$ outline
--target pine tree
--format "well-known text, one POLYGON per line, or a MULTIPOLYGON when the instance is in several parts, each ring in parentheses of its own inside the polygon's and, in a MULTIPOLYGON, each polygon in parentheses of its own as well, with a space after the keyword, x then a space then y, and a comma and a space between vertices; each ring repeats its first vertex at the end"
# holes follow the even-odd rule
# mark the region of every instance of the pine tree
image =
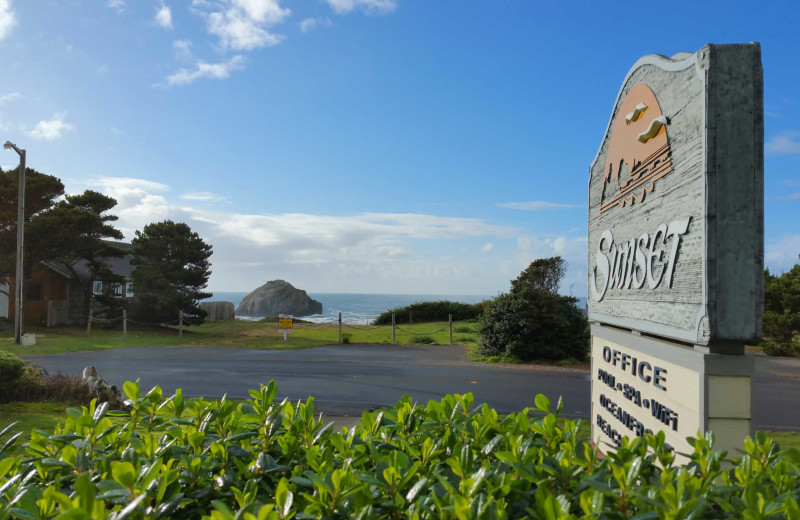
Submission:
POLYGON ((181 310, 189 323, 201 323, 206 313, 200 309, 199 301, 213 295, 204 291, 211 272, 209 258, 212 253, 212 247, 204 242, 186 223, 176 223, 169 220, 145 226, 141 232, 137 231, 133 240, 133 260, 134 270, 132 276, 137 302, 134 310, 138 320, 154 323, 165 323, 177 320, 181 310))

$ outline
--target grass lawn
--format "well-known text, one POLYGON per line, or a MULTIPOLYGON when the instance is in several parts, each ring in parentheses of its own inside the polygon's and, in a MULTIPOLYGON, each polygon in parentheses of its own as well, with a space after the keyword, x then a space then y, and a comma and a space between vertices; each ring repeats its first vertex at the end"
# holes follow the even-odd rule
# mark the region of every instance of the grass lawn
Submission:
POLYGON ((42 402, 44 403, 14 403, 0 404, 0 431, 4 430, 9 424, 19 421, 12 431, 0 439, 0 447, 14 434, 18 432, 24 433, 17 441, 15 448, 12 452, 13 455, 20 455, 24 453, 22 445, 30 440, 30 433, 34 428, 52 432, 59 422, 63 421, 66 416, 66 409, 72 405, 61 403, 42 402))
MULTIPOLYGON (((9 351, 19 355, 37 355, 81 351, 89 351, 123 347, 150 346, 198 346, 264 349, 285 349, 308 348, 338 343, 338 324, 316 324, 295 320, 293 330, 284 342, 283 334, 278 331, 277 321, 251 322, 236 320, 236 337, 234 339, 232 322, 216 322, 185 328, 181 340, 176 327, 141 326, 132 324, 128 327, 127 340, 123 338, 121 327, 111 329, 93 328, 89 334, 83 328, 44 328, 28 330, 36 335, 36 345, 25 347, 16 346, 13 341, 13 331, 7 330, 0 332, 0 349, 9 351)), ((448 322, 435 322, 397 326, 396 338, 397 344, 449 344, 448 322)), ((342 331, 343 341, 351 343, 392 343, 392 326, 344 325, 342 331)), ((469 347, 476 344, 475 323, 459 322, 453 324, 453 342, 469 347)))

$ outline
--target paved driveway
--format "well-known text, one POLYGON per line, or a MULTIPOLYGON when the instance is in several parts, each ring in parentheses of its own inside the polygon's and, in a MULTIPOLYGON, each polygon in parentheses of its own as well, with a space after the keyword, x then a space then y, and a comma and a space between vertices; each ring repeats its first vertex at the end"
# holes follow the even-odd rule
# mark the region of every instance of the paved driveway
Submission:
MULTIPOLYGON (((449 393, 474 393, 477 403, 487 403, 500 412, 509 412, 532 406, 536 393, 543 393, 555 401, 559 395, 564 397, 564 416, 589 418, 590 402, 590 383, 586 372, 546 370, 465 362, 463 348, 456 346, 402 346, 332 345, 312 349, 272 351, 181 347, 131 348, 30 357, 50 372, 79 375, 85 366, 93 365, 108 382, 120 385, 126 380, 140 379, 144 391, 157 384, 170 393, 181 387, 185 395, 215 397, 225 394, 232 398, 246 398, 248 390, 272 379, 277 382, 279 395, 295 400, 315 396, 316 408, 328 415, 359 415, 365 410, 394 404, 405 393, 421 404, 449 393)), ((754 356, 756 363, 754 417, 757 428, 775 430, 800 430, 800 415, 795 406, 796 396, 800 394, 800 361, 754 356)))
POLYGON ((126 380, 140 379, 144 391, 158 384, 166 393, 182 387, 184 395, 221 396, 225 394, 232 398, 247 398, 249 390, 274 379, 278 385, 279 395, 295 400, 315 396, 316 408, 328 415, 360 415, 364 410, 392 405, 406 393, 422 404, 450 393, 474 393, 477 403, 485 402, 501 412, 509 412, 532 406, 536 393, 543 393, 554 399, 563 394, 566 404, 564 412, 574 417, 588 417, 590 384, 584 372, 557 372, 465 362, 463 348, 456 346, 402 346, 332 345, 317 348, 297 350, 263 350, 178 347, 143 347, 28 357, 50 372, 78 375, 86 365, 93 365, 109 383, 120 385, 126 380))

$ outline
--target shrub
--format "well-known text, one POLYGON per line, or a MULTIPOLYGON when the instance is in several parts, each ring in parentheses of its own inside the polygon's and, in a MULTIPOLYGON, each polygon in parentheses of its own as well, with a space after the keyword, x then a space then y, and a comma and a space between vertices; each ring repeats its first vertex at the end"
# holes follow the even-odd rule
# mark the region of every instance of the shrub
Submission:
POLYGON ((350 344, 352 335, 350 334, 342 334, 342 343, 345 344, 350 344))
POLYGON ((479 338, 478 355, 485 357, 497 357, 508 360, 517 358, 523 361, 538 360, 555 360, 570 358, 585 359, 589 350, 589 326, 583 313, 576 305, 578 299, 557 294, 557 290, 567 268, 566 262, 559 257, 534 260, 516 279, 511 281, 511 290, 509 294, 501 294, 485 306, 477 330, 479 338))
POLYGON ((82 378, 77 376, 55 375, 43 374, 40 368, 26 364, 23 374, 14 387, 0 395, 0 402, 21 402, 54 401, 86 405, 91 401, 92 397, 88 384, 82 378))
POLYGON ((795 338, 800 332, 800 264, 796 264, 788 271, 778 276, 772 275, 766 269, 764 284, 764 306, 763 329, 765 340, 764 352, 770 355, 800 355, 800 343, 795 338))
POLYGON ((800 357, 800 342, 791 343, 770 338, 767 338, 761 341, 761 346, 764 353, 770 356, 800 357))
POLYGON ((395 316, 395 324, 409 324, 409 310, 412 315, 412 322, 417 323, 439 321, 448 321, 449 315, 452 315, 454 321, 460 321, 478 318, 481 313, 481 304, 471 304, 443 300, 428 302, 419 302, 411 305, 390 309, 380 314, 374 321, 374 325, 391 325, 393 312, 395 316))
POLYGON ((17 384, 24 371, 24 362, 12 353, 6 351, 0 350, 0 399, 17 384))
POLYGON ((529 292, 525 294, 502 294, 493 300, 485 309, 478 326, 479 346, 479 354, 486 357, 497 356, 505 358, 516 357, 523 361, 538 360, 556 360, 566 358, 584 359, 588 355, 589 345, 589 332, 587 320, 581 311, 575 306, 576 298, 539 292, 529 292))
POLYGON ((434 344, 436 343, 434 338, 430 336, 424 335, 420 335, 422 336, 413 336, 411 340, 412 343, 421 344, 434 344))
POLYGON ((763 434, 745 441, 743 457, 722 469, 723 454, 712 450, 713 434, 690 440, 694 448, 689 465, 678 467, 661 434, 623 441, 615 453, 602 458, 579 433, 577 422, 559 419, 561 402, 553 409, 545 395, 535 396, 535 407, 501 417, 488 406, 473 407, 473 395, 449 395, 420 407, 405 395, 394 407, 365 413, 356 428, 340 432, 316 420, 313 397, 304 402, 274 401, 278 390, 273 382, 249 393, 252 399, 237 404, 224 400, 184 399, 180 391, 166 400, 158 387, 142 396, 137 384, 125 383, 125 394, 134 402, 133 411, 121 422, 113 423, 105 406, 69 409, 64 424, 53 433, 32 431, 26 457, 8 458, 9 446, 0 447, 0 518, 205 518, 211 520, 317 518, 486 518, 757 518, 798 517, 800 486, 796 452, 784 452, 763 434))
POLYGON ((457 333, 473 333, 473 329, 467 326, 457 326, 452 330, 457 333))

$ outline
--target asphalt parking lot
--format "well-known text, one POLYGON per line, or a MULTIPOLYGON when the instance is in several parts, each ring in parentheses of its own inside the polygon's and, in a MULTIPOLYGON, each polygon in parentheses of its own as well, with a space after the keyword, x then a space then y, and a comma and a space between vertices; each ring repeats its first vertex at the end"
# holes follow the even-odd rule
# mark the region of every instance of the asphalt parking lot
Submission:
MULTIPOLYGON (((53 373, 80 375, 85 366, 94 365, 107 382, 120 386, 124 381, 140 379, 144 391, 157 384, 168 394, 179 388, 188 396, 248 398, 248 390, 275 379, 279 396, 295 400, 314 396, 317 410, 329 416, 360 416, 363 411, 392 405, 405 394, 422 404, 449 394, 473 392, 476 404, 486 403, 502 414, 533 406, 535 394, 544 393, 554 402, 561 395, 564 400, 563 416, 588 419, 590 410, 590 382, 586 371, 563 371, 524 366, 491 365, 466 361, 464 348, 456 346, 331 345, 312 349, 290 350, 261 350, 226 348, 162 347, 143 347, 25 357, 53 373)), ((754 356, 756 371, 754 379, 754 423, 758 429, 800 431, 800 415, 795 406, 796 396, 800 394, 800 360, 771 358, 754 356)))

